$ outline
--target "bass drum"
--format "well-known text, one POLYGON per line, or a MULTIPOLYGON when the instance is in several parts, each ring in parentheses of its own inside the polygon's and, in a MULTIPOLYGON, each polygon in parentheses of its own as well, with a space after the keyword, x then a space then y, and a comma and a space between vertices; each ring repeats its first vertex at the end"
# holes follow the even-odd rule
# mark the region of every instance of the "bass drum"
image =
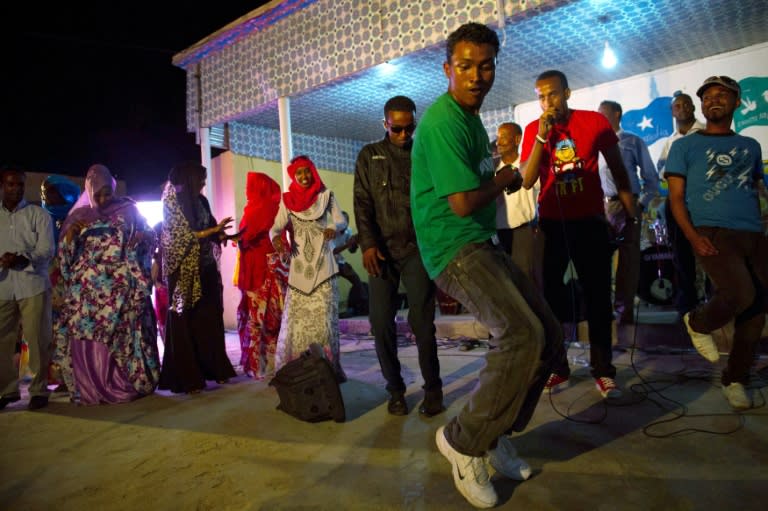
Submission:
POLYGON ((660 305, 667 305, 672 304, 674 296, 674 276, 673 255, 671 247, 664 245, 653 245, 641 251, 641 256, 638 289, 637 293, 639 297, 649 303, 660 305))

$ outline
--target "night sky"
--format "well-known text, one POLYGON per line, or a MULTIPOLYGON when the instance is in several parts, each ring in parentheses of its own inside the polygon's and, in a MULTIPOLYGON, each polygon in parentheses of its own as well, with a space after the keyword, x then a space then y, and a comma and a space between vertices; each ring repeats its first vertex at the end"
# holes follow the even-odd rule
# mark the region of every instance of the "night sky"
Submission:
POLYGON ((2 135, 0 139, 0 162, 18 165, 28 171, 82 176, 90 165, 97 162, 107 165, 116 177, 126 180, 129 194, 138 198, 158 197, 161 185, 173 164, 184 159, 200 160, 200 150, 193 134, 187 132, 185 119, 186 83, 184 71, 170 63, 174 55, 266 2, 227 1, 214 3, 216 9, 190 9, 192 4, 157 0, 153 2, 107 3, 78 7, 78 2, 43 4, 31 2, 13 7, 27 12, 10 14, 7 2, 0 12, 5 25, 2 31, 3 59, 6 65, 1 82, 2 135))

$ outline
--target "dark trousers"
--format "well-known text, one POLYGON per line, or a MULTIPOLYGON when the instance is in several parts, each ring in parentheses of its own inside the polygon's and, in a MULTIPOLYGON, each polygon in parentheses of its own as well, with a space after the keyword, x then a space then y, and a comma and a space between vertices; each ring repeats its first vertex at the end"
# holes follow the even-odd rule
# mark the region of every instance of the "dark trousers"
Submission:
MULTIPOLYGON (((215 263, 202 268, 200 276, 202 296, 193 307, 180 313, 170 309, 167 319, 164 343, 164 353, 159 388, 178 393, 205 389, 206 380, 224 380, 237 376, 226 353, 223 314, 222 280, 215 263)), ((176 284, 177 274, 173 274, 169 280, 169 293, 172 297, 176 284)))
POLYGON ((681 316, 690 311, 699 303, 698 294, 696 287, 696 262, 692 247, 674 218, 668 198, 665 203, 665 218, 669 242, 673 253, 673 264, 675 272, 675 307, 681 316))
POLYGON ((375 346, 382 373, 387 383, 386 388, 391 393, 400 393, 405 391, 405 384, 401 375, 401 366, 397 353, 397 343, 395 319, 400 301, 398 297, 398 291, 401 279, 405 287, 409 306, 408 321, 417 346, 419 364, 424 382, 423 388, 428 391, 442 389, 442 382, 440 378, 434 322, 435 314, 435 285, 426 272, 419 254, 415 254, 397 261, 387 260, 382 263, 382 272, 379 277, 369 276, 369 293, 370 307, 369 316, 375 339, 375 346))
POLYGON ((347 303, 347 312, 357 315, 364 315, 369 313, 367 292, 361 279, 354 269, 350 264, 346 262, 338 265, 339 271, 338 275, 347 280, 352 286, 349 293, 347 303))
POLYGON ((539 231, 538 227, 534 227, 533 221, 511 229, 498 229, 497 234, 501 248, 510 255, 516 266, 532 280, 539 290, 543 288, 541 271, 543 248, 543 236, 539 231))
MULTIPOLYGON (((586 219, 563 221, 541 219, 539 224, 545 235, 543 274, 544 278, 544 294, 550 306, 561 321, 566 321, 571 317, 570 312, 574 302, 570 289, 563 284, 563 279, 569 260, 573 261, 583 294, 589 333, 591 374, 595 377, 615 377, 616 370, 612 363, 611 254, 608 225, 604 217, 595 217, 586 219)), ((558 375, 569 376, 570 372, 565 351, 561 351, 563 356, 552 371, 558 375)))
MULTIPOLYGON (((607 201, 605 207, 606 217, 613 232, 618 253, 618 261, 614 280, 615 284, 614 293, 614 309, 621 323, 634 323, 634 300, 638 289, 641 257, 640 242, 641 226, 639 222, 627 225, 626 212, 619 200, 607 201)), ((634 202, 636 211, 640 211, 638 202, 635 197, 634 202)))
POLYGON ((761 232, 751 232, 715 227, 697 227, 697 231, 711 241, 718 251, 717 255, 697 257, 712 282, 714 292, 710 300, 692 310, 690 314, 690 325, 696 332, 709 333, 722 327, 734 319, 734 337, 727 365, 723 373, 722 382, 725 386, 735 382, 749 385, 749 374, 765 322, 765 315, 768 311, 768 238, 761 232))

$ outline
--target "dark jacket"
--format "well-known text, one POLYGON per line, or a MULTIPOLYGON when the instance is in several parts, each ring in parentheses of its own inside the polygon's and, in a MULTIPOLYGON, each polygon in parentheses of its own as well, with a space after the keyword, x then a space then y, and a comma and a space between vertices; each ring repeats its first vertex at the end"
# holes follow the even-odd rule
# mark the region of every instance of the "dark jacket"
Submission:
POLYGON ((355 168, 354 191, 354 208, 359 245, 363 251, 375 246, 389 258, 399 260, 418 252, 417 243, 411 215, 410 194, 411 158, 410 147, 400 148, 393 144, 386 137, 381 141, 366 145, 359 153, 355 168))

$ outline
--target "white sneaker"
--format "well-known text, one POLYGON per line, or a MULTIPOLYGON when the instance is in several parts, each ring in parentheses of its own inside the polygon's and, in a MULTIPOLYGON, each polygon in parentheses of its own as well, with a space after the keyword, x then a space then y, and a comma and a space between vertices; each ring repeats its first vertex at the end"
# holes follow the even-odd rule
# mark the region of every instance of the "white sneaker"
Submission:
POLYGON ((694 331, 691 327, 689 321, 690 313, 686 313, 682 318, 685 326, 695 348, 700 355, 709 361, 714 363, 718 361, 720 356, 712 335, 694 331))
POLYGON ((497 494, 490 480, 483 457, 473 457, 461 454, 449 444, 445 436, 445 426, 441 426, 436 432, 436 444, 442 455, 451 463, 454 482, 456 487, 469 503, 478 508, 490 508, 496 505, 498 498, 497 494))
POLYGON ((745 410, 752 407, 752 401, 744 385, 737 382, 732 382, 731 384, 722 387, 723 393, 733 409, 738 410, 745 410))
POLYGON ((511 441, 506 435, 501 435, 498 440, 496 449, 491 449, 488 453, 488 458, 491 465, 497 472, 511 479, 522 481, 528 480, 532 473, 532 469, 528 463, 518 456, 517 452, 511 441))

